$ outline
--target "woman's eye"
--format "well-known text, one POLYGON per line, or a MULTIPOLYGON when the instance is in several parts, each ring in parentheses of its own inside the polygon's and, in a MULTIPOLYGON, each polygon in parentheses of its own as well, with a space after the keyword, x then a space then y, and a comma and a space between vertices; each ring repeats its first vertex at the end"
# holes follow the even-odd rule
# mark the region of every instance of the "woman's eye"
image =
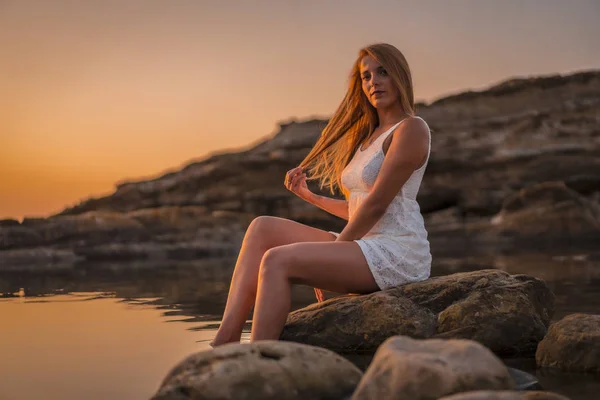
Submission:
POLYGON ((383 69, 382 68, 381 73, 383 76, 387 76, 387 71, 383 69))

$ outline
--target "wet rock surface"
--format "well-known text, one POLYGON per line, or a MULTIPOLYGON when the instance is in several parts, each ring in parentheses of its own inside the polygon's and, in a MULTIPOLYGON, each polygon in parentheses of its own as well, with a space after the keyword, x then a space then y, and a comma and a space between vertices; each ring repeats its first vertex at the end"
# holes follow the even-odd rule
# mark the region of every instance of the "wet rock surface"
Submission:
POLYGON ((578 313, 569 315, 551 325, 547 335, 539 344, 536 354, 536 361, 539 366, 557 368, 562 370, 600 373, 600 315, 591 315, 578 313))

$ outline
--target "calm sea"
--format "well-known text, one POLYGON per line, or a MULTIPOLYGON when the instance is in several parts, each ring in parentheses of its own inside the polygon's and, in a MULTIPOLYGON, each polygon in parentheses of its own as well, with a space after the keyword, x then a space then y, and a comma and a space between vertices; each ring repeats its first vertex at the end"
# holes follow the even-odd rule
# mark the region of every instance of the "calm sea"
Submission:
MULTIPOLYGON (((171 367, 191 353, 207 349, 220 321, 235 258, 188 262, 164 263, 81 264, 73 266, 51 266, 0 271, 0 355, 0 400, 57 399, 142 399, 151 397, 171 367)), ((558 299, 555 320, 569 313, 580 312, 600 314, 600 253, 582 252, 578 253, 499 255, 448 257, 434 257, 433 276, 485 268, 497 268, 512 273, 524 273, 542 278, 549 284, 558 299)), ((537 371, 531 362, 514 360, 513 365, 536 375, 544 388, 563 394, 573 399, 593 399, 600 390, 600 376, 537 371)), ((293 293, 293 308, 297 309, 314 301, 312 288, 296 287, 293 293)), ((242 339, 247 341, 247 329, 242 339)))

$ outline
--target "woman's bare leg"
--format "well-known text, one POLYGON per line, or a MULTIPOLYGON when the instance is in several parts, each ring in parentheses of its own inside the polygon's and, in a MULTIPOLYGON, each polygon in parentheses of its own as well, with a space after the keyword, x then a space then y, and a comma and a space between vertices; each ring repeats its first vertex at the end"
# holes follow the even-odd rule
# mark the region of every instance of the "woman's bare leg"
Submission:
POLYGON ((329 243, 300 243, 281 246, 267 251, 262 260, 259 276, 259 285, 252 323, 251 341, 270 339, 275 340, 279 339, 291 306, 291 284, 301 284, 321 288, 329 291, 341 293, 369 293, 379 290, 358 243, 350 241, 329 243))
POLYGON ((217 333, 211 345, 216 346, 231 342, 239 342, 244 324, 255 302, 257 291, 259 269, 263 256, 267 250, 278 246, 301 242, 322 242, 335 240, 335 236, 325 231, 283 218, 267 216, 261 216, 254 219, 247 229, 237 260, 230 287, 227 301, 222 321, 217 333))

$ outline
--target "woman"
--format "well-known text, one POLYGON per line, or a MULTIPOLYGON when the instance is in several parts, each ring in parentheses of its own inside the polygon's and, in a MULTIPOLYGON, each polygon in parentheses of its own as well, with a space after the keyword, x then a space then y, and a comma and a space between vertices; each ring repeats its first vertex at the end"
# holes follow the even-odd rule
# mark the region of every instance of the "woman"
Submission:
POLYGON ((428 278, 430 273, 431 257, 427 235, 416 197, 430 154, 430 131, 424 120, 415 116, 412 79, 407 61, 399 50, 388 44, 375 44, 361 49, 352 69, 347 94, 313 148, 299 166, 287 172, 284 183, 287 189, 306 201, 348 221, 341 233, 321 230, 282 218, 261 216, 253 220, 246 232, 235 268, 221 325, 211 345, 216 346, 231 342, 239 342, 244 323, 254 304, 251 341, 279 338, 290 309, 292 283, 314 286, 318 301, 324 300, 322 290, 343 293, 368 293, 428 278), (344 201, 316 195, 307 188, 305 171, 333 192, 339 187, 345 195, 344 201))

